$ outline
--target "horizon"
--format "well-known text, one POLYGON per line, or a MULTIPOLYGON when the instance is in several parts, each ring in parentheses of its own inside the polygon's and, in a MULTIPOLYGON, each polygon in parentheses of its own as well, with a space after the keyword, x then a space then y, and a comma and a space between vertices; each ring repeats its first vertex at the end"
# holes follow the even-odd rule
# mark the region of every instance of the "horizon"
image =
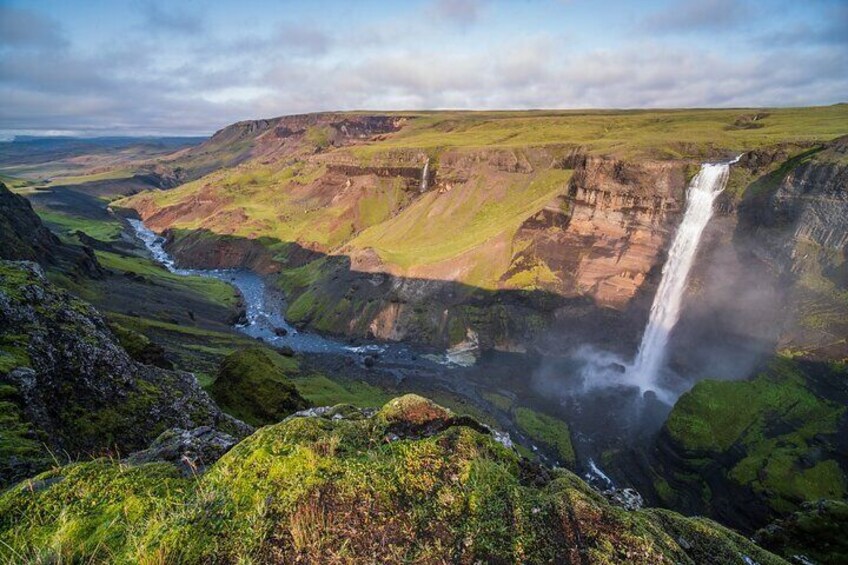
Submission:
POLYGON ((753 111, 822 108, 844 105, 848 105, 848 102, 836 102, 831 104, 808 106, 764 106, 708 107, 650 108, 540 108, 518 109, 511 108, 497 109, 431 109, 397 110, 361 109, 345 110, 328 110, 271 116, 262 116, 240 120, 209 129, 207 133, 189 133, 171 132, 159 134, 155 133, 127 133, 75 132, 56 130, 30 130, 14 132, 0 130, 0 144, 24 140, 62 140, 135 139, 171 139, 188 138, 207 139, 216 133, 238 123, 265 120, 273 120, 300 115, 341 114, 369 114, 380 115, 401 114, 470 113, 548 113, 579 114, 645 112, 726 111, 734 110, 741 111, 753 111))
POLYGON ((848 6, 838 0, 818 0, 800 5, 784 0, 762 2, 722 0, 652 0, 636 6, 620 0, 600 4, 576 0, 416 0, 397 4, 368 0, 352 6, 338 0, 310 3, 245 0, 234 15, 224 2, 189 1, 175 5, 159 0, 123 0, 115 3, 5 0, 0 9, 0 136, 66 134, 76 137, 206 136, 233 122, 323 111, 453 111, 660 110, 829 106, 848 99, 848 6))

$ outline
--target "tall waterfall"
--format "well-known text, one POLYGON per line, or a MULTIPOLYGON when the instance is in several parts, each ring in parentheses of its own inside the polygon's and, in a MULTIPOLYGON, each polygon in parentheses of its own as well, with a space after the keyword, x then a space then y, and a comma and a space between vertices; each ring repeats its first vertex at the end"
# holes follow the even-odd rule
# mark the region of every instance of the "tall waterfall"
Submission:
POLYGON ((738 158, 731 162, 704 164, 689 185, 685 213, 669 252, 668 258, 662 270, 662 278, 651 308, 649 321, 634 363, 627 371, 642 390, 657 390, 656 378, 666 358, 666 348, 671 331, 679 319, 682 298, 702 233, 713 213, 713 202, 723 190, 728 179, 730 165, 737 162, 738 158))
POLYGON ((420 192, 424 192, 428 189, 428 185, 429 163, 431 159, 427 158, 424 165, 422 172, 420 184, 420 192))

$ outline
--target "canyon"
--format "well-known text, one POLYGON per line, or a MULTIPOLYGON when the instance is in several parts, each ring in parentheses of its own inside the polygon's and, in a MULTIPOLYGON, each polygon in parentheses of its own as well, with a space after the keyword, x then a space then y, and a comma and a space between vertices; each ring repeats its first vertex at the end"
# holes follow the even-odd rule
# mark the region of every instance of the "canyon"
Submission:
MULTIPOLYGON (((50 328, 60 318, 87 330, 60 336, 72 352, 66 373, 56 368, 56 354, 9 331, 0 346, 15 360, 2 371, 4 401, 15 407, 20 438, 46 437, 62 449, 103 454, 113 449, 133 465, 176 464, 184 452, 201 462, 201 482, 238 516, 257 509, 220 491, 278 488, 277 479, 228 484, 229 473, 253 457, 270 473, 309 466, 299 456, 306 442, 318 465, 338 470, 354 459, 353 444, 379 459, 378 437, 430 454, 433 465, 479 471, 493 460, 514 493, 540 501, 541 521, 528 530, 570 539, 560 522, 594 534, 565 542, 593 552, 608 542, 636 555, 630 541, 652 539, 645 562, 667 557, 683 562, 749 557, 763 564, 781 559, 701 521, 715 545, 695 541, 695 524, 666 510, 634 510, 633 486, 646 504, 718 519, 786 557, 791 547, 810 555, 840 550, 838 543, 817 549, 798 540, 826 538, 841 523, 847 488, 845 361, 848 356, 846 237, 848 230, 848 113, 842 106, 757 112, 759 128, 742 128, 750 111, 325 113, 238 122, 199 144, 129 164, 129 177, 62 186, 61 181, 19 188, 57 238, 21 196, 0 193, 0 228, 5 258, 42 264, 3 264, 4 319, 50 328), (674 321, 652 319, 652 308, 700 171, 736 158, 689 255, 692 269, 679 277, 674 321), (115 446, 103 446, 85 434, 79 445, 58 433, 87 405, 100 412, 105 379, 119 394, 143 404, 149 427, 114 428, 115 446), (665 332, 660 363, 673 395, 648 394, 624 375, 650 320, 665 332), (567 519, 545 505, 552 492, 568 492, 567 519), (174 411, 160 399, 175 388, 192 409, 174 411), (64 399, 55 392, 78 373, 86 386, 64 399), (94 303, 105 317, 61 294, 55 284, 94 303), (621 519, 655 534, 617 535, 621 519), (433 396, 451 412, 418 398, 388 399, 409 392, 433 396), (24 408, 39 404, 61 406, 47 419, 24 408), (49 296, 59 313, 34 307, 35 296, 49 296), (603 379, 586 370, 590 356, 604 365, 603 379), (43 398, 29 398, 33 370, 43 398), (14 294, 14 281, 26 278, 26 295, 14 294), (349 401, 358 408, 313 408, 349 401), (262 459, 267 448, 290 459, 262 459), (115 364, 103 368, 91 360, 99 356, 115 364), (102 371, 125 375, 113 384, 102 371)), ((362 478, 347 475, 308 494, 319 502, 269 502, 282 519, 264 524, 273 534, 254 549, 270 561, 277 551, 327 557, 340 548, 303 545, 289 521, 320 506, 360 518, 340 493, 362 478)), ((402 495, 417 500, 422 480, 446 497, 465 501, 446 475, 415 467, 402 495)), ((77 471, 115 485, 121 474, 97 462, 52 469, 47 480, 75 486, 77 471)), ((4 479, 9 483, 49 467, 44 454, 29 444, 4 479)), ((416 527, 404 521, 381 524, 385 548, 404 546, 396 531, 416 527)), ((518 555, 487 542, 460 553, 483 559, 518 555)), ((375 488, 367 495, 402 512, 423 511, 375 488)), ((452 544, 467 523, 454 516, 441 523, 452 544)), ((21 489, 0 496, 0 509, 22 508, 21 489)), ((215 542, 232 557, 241 556, 238 539, 224 535, 215 542)), ((526 542, 535 557, 552 554, 547 540, 526 542)), ((171 526, 136 520, 132 536, 171 526)), ((123 418, 110 413, 96 421, 108 426, 123 418)), ((358 551, 372 551, 371 539, 358 538, 358 551)), ((188 493, 187 508, 204 503, 188 493)), ((72 425, 89 433, 85 418, 72 425)), ((188 544, 199 560, 202 545, 188 544)), ((168 492, 153 498, 170 505, 168 492)))

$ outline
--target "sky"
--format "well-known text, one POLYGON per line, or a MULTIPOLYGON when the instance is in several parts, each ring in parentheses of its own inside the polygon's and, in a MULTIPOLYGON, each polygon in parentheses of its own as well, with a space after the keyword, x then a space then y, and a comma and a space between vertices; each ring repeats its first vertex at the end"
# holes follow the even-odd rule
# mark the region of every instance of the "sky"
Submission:
POLYGON ((732 107, 822 105, 848 101, 848 0, 645 0, 641 2, 586 0, 352 0, 341 1, 243 0, 232 2, 206 0, 0 0, 0 137, 17 134, 124 135, 206 135, 238 120, 329 110, 732 107))

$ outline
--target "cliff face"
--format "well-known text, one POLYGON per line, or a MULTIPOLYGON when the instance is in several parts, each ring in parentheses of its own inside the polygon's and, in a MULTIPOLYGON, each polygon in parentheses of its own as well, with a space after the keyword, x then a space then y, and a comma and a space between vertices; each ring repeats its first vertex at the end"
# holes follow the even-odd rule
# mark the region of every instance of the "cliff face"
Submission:
POLYGON ((845 337, 848 333, 848 247, 848 138, 841 138, 825 146, 809 151, 785 163, 779 170, 759 180, 739 208, 740 224, 739 242, 770 267, 783 284, 789 311, 780 335, 780 347, 799 350, 820 358, 845 358, 848 354, 845 337))
POLYGON ((643 287, 650 272, 660 261, 679 217, 685 197, 685 165, 678 163, 646 162, 634 163, 598 158, 583 158, 577 164, 567 192, 523 224, 516 235, 514 246, 522 249, 513 256, 510 270, 504 276, 504 280, 519 276, 530 266, 538 272, 551 274, 547 280, 541 277, 540 287, 567 296, 589 296, 600 306, 624 309, 643 287))
POLYGON ((0 459, 0 486, 41 471, 53 461, 45 449, 71 457, 87 454, 126 453, 146 446, 159 434, 169 428, 217 427, 237 437, 250 431, 247 426, 221 413, 191 374, 135 363, 118 342, 98 313, 89 305, 56 288, 46 280, 40 268, 33 263, 0 261, 0 401, 3 423, 0 459))
POLYGON ((0 182, 0 259, 35 261, 43 265, 64 266, 68 272, 96 277, 102 275, 101 270, 91 249, 63 244, 41 221, 26 198, 12 193, 4 184, 0 182))
POLYGON ((685 164, 664 162, 633 162, 587 157, 571 146, 541 148, 446 150, 431 158, 419 151, 391 151, 374 155, 365 164, 345 150, 317 154, 298 165, 300 174, 285 185, 247 180, 239 194, 228 188, 230 177, 216 175, 177 190, 185 194, 161 206, 153 196, 134 197, 129 203, 154 230, 172 229, 170 249, 183 265, 201 267, 247 266, 265 273, 302 268, 310 273, 309 278, 283 276, 282 284, 289 294, 290 318, 323 331, 396 340, 407 339, 442 346, 458 343, 474 332, 483 348, 525 349, 556 316, 566 320, 575 309, 556 311, 567 301, 577 301, 583 320, 595 309, 613 308, 631 317, 634 298, 650 294, 654 281, 649 273, 659 264, 682 207, 685 164), (423 165, 429 159, 428 174, 422 191, 423 165), (193 235, 181 228, 191 225, 203 228, 193 235), (278 239, 261 237, 276 233, 289 234, 278 239), (264 219, 259 219, 256 211, 261 205, 264 219))

